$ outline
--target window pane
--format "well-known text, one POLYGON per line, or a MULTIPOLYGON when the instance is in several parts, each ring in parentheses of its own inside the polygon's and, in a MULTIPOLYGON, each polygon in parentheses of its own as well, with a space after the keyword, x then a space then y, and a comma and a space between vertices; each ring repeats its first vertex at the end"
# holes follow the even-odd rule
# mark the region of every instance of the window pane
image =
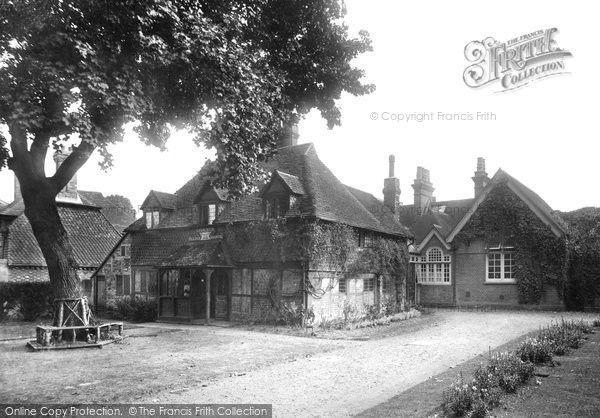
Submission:
POLYGON ((148 275, 148 279, 147 283, 148 293, 151 296, 155 296, 157 293, 157 272, 149 272, 148 275))
POLYGON ((444 264, 444 282, 450 282, 450 264, 444 264))
POLYGON ((145 212, 146 227, 147 229, 151 229, 152 227, 152 213, 150 212, 145 212))
POLYGON ((131 284, 130 275, 124 275, 123 278, 123 294, 126 295, 130 295, 131 293, 131 284))
POLYGON ((507 279, 513 279, 513 273, 514 261, 513 254, 511 253, 505 253, 504 256, 504 278, 507 279))
POLYGON ((135 293, 141 293, 142 291, 141 280, 142 282, 142 272, 138 271, 136 271, 134 277, 134 289, 135 293))
POLYGON ((346 293, 346 279, 340 279, 339 282, 339 293, 346 293))
POLYGON ((501 253, 489 253, 488 256, 488 279, 501 279, 501 253))
POLYGON ((431 262, 435 262, 442 261, 442 253, 440 249, 436 248, 433 248, 428 251, 428 257, 427 261, 431 262))
POLYGON ((153 226, 155 227, 159 224, 160 218, 160 212, 158 211, 154 211, 153 214, 153 226))
POLYGON ((210 205, 208 205, 208 224, 213 224, 211 223, 215 220, 216 214, 216 205, 212 204, 210 205))
POLYGON ((123 295, 123 276, 121 275, 116 275, 116 295, 120 296, 123 295))

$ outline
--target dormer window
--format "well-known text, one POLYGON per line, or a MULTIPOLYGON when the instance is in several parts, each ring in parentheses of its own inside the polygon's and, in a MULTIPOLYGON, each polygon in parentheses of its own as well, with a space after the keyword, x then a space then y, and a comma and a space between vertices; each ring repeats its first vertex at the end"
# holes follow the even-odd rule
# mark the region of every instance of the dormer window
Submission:
POLYGON ((160 221, 160 211, 156 210, 152 211, 144 211, 145 215, 146 227, 148 229, 156 228, 158 225, 160 221))
POLYGON ((175 202, 176 198, 174 195, 162 192, 151 190, 141 206, 144 213, 145 223, 147 229, 152 229, 157 227, 162 220, 175 210, 175 202))
POLYGON ((304 189, 301 181, 297 176, 277 170, 272 173, 270 181, 264 186, 259 195, 263 200, 265 218, 272 219, 284 217, 289 210, 296 207, 298 199, 304 194, 304 189))
POLYGON ((196 197, 194 203, 196 206, 199 214, 198 221, 200 226, 208 226, 213 224, 215 220, 217 220, 220 214, 225 210, 229 203, 228 198, 228 190, 214 187, 207 181, 196 197))
POLYGON ((284 216, 290 207, 290 198, 286 195, 281 196, 272 197, 265 199, 265 215, 267 219, 271 219, 280 218, 284 216))
POLYGON ((217 204, 210 204, 206 205, 200 205, 200 225, 203 226, 211 225, 216 218, 217 212, 217 204))

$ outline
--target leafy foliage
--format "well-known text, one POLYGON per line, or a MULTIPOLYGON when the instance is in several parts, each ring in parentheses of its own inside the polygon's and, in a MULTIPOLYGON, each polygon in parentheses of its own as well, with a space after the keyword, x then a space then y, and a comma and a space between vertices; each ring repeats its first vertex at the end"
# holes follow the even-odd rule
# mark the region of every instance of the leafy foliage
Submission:
POLYGON ((134 322, 154 322, 158 316, 158 309, 156 300, 136 297, 125 296, 114 301, 112 305, 108 306, 107 314, 112 318, 118 320, 126 320, 134 322))
POLYGON ((106 196, 106 198, 107 202, 108 201, 118 208, 129 212, 134 210, 133 206, 129 198, 126 197, 121 195, 110 195, 106 196))
POLYGON ((235 196, 248 192, 263 173, 258 164, 273 155, 282 127, 297 123, 310 109, 317 108, 331 127, 340 123, 340 111, 335 102, 343 92, 360 95, 372 92, 373 86, 361 84, 363 72, 350 64, 353 59, 371 49, 369 37, 362 31, 357 39, 349 37, 347 28, 342 22, 346 12, 340 0, 308 1, 260 0, 217 1, 157 0, 138 1, 130 0, 2 0, 0 6, 0 169, 8 165, 20 182, 27 217, 44 256, 56 296, 77 298, 81 293, 72 249, 56 208, 55 197, 97 149, 103 156, 101 164, 105 169, 113 164, 108 145, 123 140, 126 124, 131 124, 143 142, 163 149, 172 129, 187 130, 193 134, 195 142, 216 150, 219 183, 235 196), (51 178, 46 176, 44 164, 50 144, 56 149, 79 141, 51 178))
POLYGON ((8 318, 15 319, 21 319, 27 321, 34 321, 38 319, 51 316, 52 310, 52 290, 49 282, 34 283, 4 283, 0 284, 0 319, 8 318))
POLYGON ((543 296, 545 284, 555 285, 562 296, 566 286, 569 253, 566 240, 555 236, 547 225, 542 222, 528 207, 522 200, 511 191, 507 185, 503 183, 498 185, 481 204, 466 226, 457 236, 453 243, 455 248, 461 245, 468 245, 475 240, 480 239, 484 240, 489 244, 503 243, 514 247, 515 255, 515 264, 514 269, 521 303, 538 303, 543 296))
MULTIPOLYGON (((26 132, 35 142, 46 143, 51 138, 60 143, 75 134, 92 149, 98 148, 104 157, 103 165, 112 164, 107 146, 122 139, 124 123, 136 122, 135 129, 145 143, 164 148, 171 127, 189 130, 195 134, 195 141, 216 149, 223 182, 239 193, 247 189, 259 172, 257 163, 271 155, 282 125, 297 122, 301 116, 316 106, 331 127, 340 123, 340 111, 334 101, 345 91, 358 96, 370 92, 374 87, 360 83, 364 72, 349 64, 356 56, 371 49, 368 33, 362 31, 358 38, 349 38, 347 26, 341 23, 346 11, 340 0, 310 1, 185 1, 155 0, 140 2, 129 0, 96 0, 51 2, 43 0, 3 1, 0 5, 0 60, 0 121, 10 127, 11 137, 18 129, 26 132)), ((6 139, 2 138, 2 150, 0 165, 7 160, 6 139)))
MULTIPOLYGON (((253 249, 253 260, 266 261, 280 267, 286 263, 293 262, 298 264, 306 270, 319 268, 328 270, 328 277, 337 277, 347 271, 357 247, 355 233, 353 229, 342 224, 303 220, 287 220, 283 218, 249 222, 241 225, 237 224, 228 225, 224 231, 225 240, 234 251, 243 252, 249 248, 253 249)), ((326 288, 316 287, 306 279, 304 288, 315 297, 320 297, 335 286, 336 281, 331 280, 326 288)))
POLYGON ((568 225, 568 234, 571 258, 569 272, 569 281, 567 291, 566 304, 568 309, 583 309, 587 306, 594 306, 594 300, 600 296, 600 208, 593 208, 589 207, 566 213, 560 213, 568 225))
POLYGON ((358 255, 350 268, 350 272, 362 272, 375 273, 381 276, 386 280, 391 281, 395 288, 396 299, 394 302, 399 303, 403 298, 404 285, 408 276, 408 263, 409 259, 408 248, 404 242, 388 238, 380 237, 375 238, 371 247, 364 248, 358 255))

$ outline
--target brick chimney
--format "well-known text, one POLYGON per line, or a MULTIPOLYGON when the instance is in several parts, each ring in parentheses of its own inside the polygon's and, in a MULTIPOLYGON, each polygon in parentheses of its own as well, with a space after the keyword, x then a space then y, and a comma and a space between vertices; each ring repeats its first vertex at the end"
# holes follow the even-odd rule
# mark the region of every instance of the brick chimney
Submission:
POLYGON ((474 183, 474 194, 475 198, 479 197, 483 191, 489 181, 490 180, 486 171, 485 170, 485 159, 480 156, 477 160, 477 169, 474 173, 474 177, 472 179, 474 183))
POLYGON ((414 190, 414 206, 419 214, 423 214, 434 200, 433 195, 434 188, 430 180, 430 171, 422 167, 417 167, 417 175, 412 186, 414 190))
MULTIPOLYGON (((79 201, 79 198, 77 188, 77 173, 73 177, 62 190, 58 193, 57 198, 59 200, 75 201, 79 201)), ((62 147, 62 148, 54 153, 53 158, 56 165, 56 170, 62 164, 69 154, 67 151, 66 147, 62 147)))
POLYGON ((297 145, 299 135, 298 124, 292 124, 294 125, 289 125, 282 127, 281 134, 279 141, 278 148, 288 146, 297 145))
POLYGON ((399 179, 395 177, 395 156, 390 154, 389 159, 389 177, 384 180, 384 186, 383 190, 384 200, 384 205, 392 211, 392 213, 397 213, 401 205, 400 198, 401 191, 400 186, 399 179))

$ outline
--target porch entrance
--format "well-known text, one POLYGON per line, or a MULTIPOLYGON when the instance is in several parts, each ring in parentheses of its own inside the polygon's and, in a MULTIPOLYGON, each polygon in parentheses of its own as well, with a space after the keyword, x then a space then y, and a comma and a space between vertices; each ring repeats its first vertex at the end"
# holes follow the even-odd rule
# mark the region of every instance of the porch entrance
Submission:
POLYGON ((230 302, 231 298, 230 291, 230 270, 221 268, 187 268, 183 269, 169 269, 161 270, 160 275, 159 298, 159 319, 166 320, 185 320, 206 319, 208 314, 210 319, 225 320, 230 320, 230 302))

